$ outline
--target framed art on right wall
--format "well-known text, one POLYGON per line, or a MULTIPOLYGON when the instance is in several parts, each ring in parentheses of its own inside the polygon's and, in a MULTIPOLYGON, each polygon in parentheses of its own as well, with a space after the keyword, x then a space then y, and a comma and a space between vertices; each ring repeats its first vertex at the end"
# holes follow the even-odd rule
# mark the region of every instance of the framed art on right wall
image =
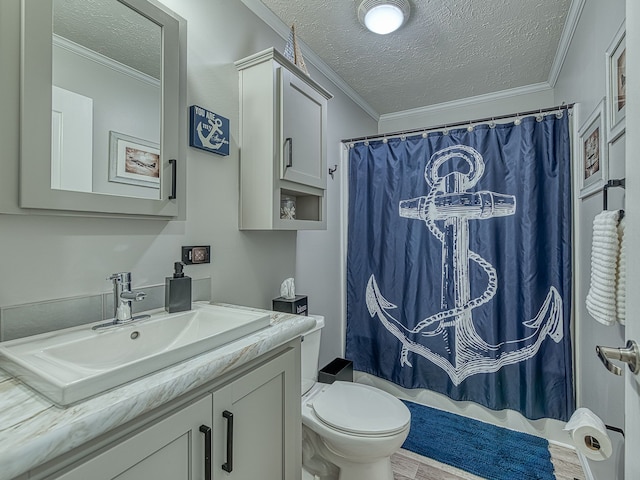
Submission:
POLYGON ((608 113, 607 117, 608 123, 608 143, 612 142, 618 138, 625 130, 626 96, 626 53, 625 30, 625 23, 623 22, 606 52, 606 71, 607 101, 608 113))
POLYGON ((608 167, 607 144, 605 140, 605 131, 606 101, 604 97, 598 104, 594 110, 584 122, 578 132, 579 143, 578 152, 581 167, 580 188, 579 198, 583 198, 601 190, 608 179, 608 167))

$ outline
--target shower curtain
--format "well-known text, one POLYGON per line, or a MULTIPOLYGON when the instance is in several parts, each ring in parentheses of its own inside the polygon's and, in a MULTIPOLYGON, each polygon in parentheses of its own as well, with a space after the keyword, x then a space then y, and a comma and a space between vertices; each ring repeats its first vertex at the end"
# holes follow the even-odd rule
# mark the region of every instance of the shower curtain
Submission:
POLYGON ((427 388, 457 400, 472 401, 495 410, 512 409, 531 419, 550 418, 566 421, 574 410, 570 329, 571 285, 571 192, 569 123, 567 113, 525 118, 509 124, 483 125, 456 130, 356 143, 349 148, 349 209, 347 269, 347 324, 346 355, 357 369, 393 382, 405 388, 427 388))

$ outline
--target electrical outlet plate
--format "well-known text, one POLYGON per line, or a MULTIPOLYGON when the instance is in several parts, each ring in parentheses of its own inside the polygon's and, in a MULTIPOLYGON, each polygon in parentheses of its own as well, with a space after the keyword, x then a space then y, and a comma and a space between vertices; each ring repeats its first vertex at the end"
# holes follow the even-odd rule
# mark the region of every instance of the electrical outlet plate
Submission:
POLYGON ((182 262, 186 265, 199 264, 210 263, 210 245, 204 246, 182 246, 182 262))

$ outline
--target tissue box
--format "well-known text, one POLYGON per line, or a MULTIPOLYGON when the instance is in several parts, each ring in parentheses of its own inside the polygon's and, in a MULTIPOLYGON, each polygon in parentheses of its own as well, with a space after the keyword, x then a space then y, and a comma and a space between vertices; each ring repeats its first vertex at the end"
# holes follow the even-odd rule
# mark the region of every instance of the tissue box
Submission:
POLYGON ((297 295, 292 299, 287 299, 283 297, 278 297, 272 300, 272 309, 275 311, 290 313, 298 315, 308 315, 308 300, 306 295, 297 295))
POLYGON ((335 381, 340 381, 353 382, 353 363, 352 361, 340 358, 336 358, 318 372, 318 382, 323 383, 331 384, 335 381))

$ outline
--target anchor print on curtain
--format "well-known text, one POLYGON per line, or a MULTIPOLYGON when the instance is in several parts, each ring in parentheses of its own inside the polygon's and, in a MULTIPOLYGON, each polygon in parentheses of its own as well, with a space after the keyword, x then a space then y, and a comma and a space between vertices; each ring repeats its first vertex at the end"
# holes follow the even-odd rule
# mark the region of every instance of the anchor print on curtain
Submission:
POLYGON ((566 421, 574 410, 570 338, 571 268, 570 146, 568 116, 546 115, 541 122, 530 116, 515 124, 480 125, 475 128, 358 143, 349 148, 349 216, 347 270, 347 328, 346 357, 354 361, 354 368, 383 378, 406 388, 427 388, 458 400, 473 401, 495 410, 513 409, 531 419, 552 418, 566 421))

